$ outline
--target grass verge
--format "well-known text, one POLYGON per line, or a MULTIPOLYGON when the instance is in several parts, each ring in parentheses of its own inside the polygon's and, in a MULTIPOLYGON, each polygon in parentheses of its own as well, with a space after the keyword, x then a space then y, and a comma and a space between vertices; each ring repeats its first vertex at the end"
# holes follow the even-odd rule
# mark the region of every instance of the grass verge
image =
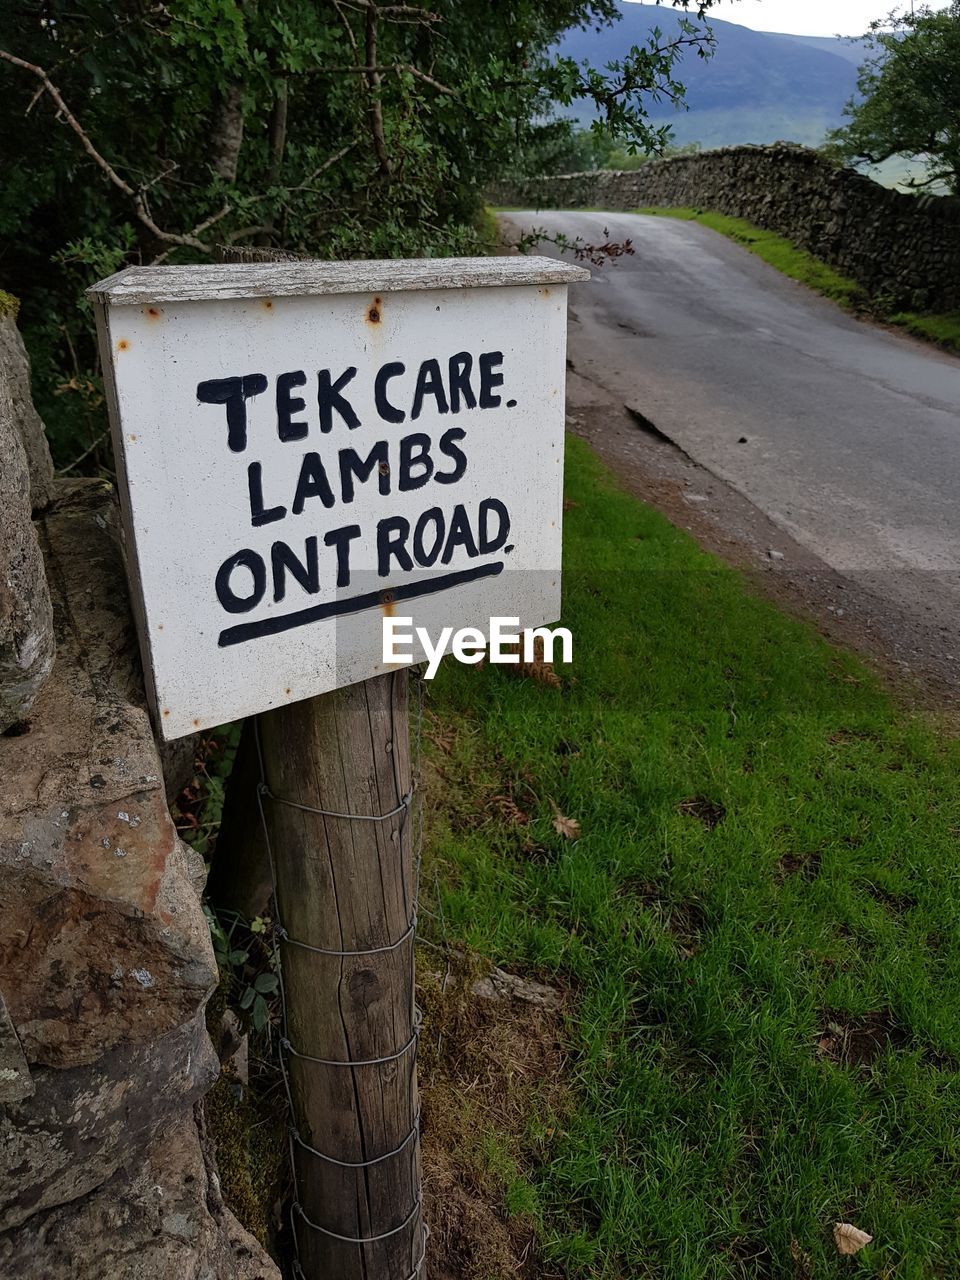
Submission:
POLYGON ((947 349, 960 351, 960 312, 933 314, 910 312, 891 312, 875 300, 871 300, 861 286, 778 234, 758 228, 747 220, 693 208, 644 207, 633 211, 637 213, 698 222, 739 243, 780 271, 850 310, 864 311, 947 349))
POLYGON ((904 328, 914 335, 928 340, 948 349, 960 351, 960 312, 937 314, 927 314, 908 312, 898 312, 888 316, 889 322, 904 328))
POLYGON ((576 637, 575 664, 523 678, 509 668, 445 663, 431 690, 427 740, 433 778, 428 854, 439 876, 448 930, 467 947, 517 972, 535 974, 562 987, 571 1003, 565 1106, 544 1147, 544 1114, 510 1168, 500 1213, 521 1212, 537 1231, 540 1274, 603 1280, 880 1277, 913 1280, 960 1275, 960 1014, 958 745, 898 708, 864 667, 751 593, 739 575, 700 551, 688 536, 620 490, 582 442, 569 441, 564 620, 576 637), (855 1258, 839 1258, 831 1233, 835 1222, 850 1222, 875 1237, 855 1258))

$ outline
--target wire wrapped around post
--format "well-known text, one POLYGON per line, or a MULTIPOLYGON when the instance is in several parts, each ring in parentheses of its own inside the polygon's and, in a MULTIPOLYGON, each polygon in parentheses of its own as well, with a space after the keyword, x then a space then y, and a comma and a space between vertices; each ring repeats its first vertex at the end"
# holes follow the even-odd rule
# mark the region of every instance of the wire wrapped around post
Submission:
POLYGON ((415 1070, 421 1016, 413 1001, 414 962, 422 832, 422 804, 418 796, 422 683, 417 679, 415 759, 411 767, 406 708, 407 672, 401 671, 263 716, 256 728, 260 780, 257 799, 274 892, 274 956, 284 1018, 278 1052, 290 1114, 289 1142, 293 1187, 290 1221, 295 1253, 294 1272, 303 1280, 336 1274, 338 1279, 425 1280, 427 1229, 423 1220, 419 1157, 419 1102, 415 1070), (358 789, 374 801, 367 811, 345 801, 358 789))

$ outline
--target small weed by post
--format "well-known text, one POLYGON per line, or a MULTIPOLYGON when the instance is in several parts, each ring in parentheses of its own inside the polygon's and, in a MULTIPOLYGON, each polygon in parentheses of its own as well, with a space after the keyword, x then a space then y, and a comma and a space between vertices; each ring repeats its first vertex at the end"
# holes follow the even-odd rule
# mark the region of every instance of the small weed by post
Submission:
POLYGON ((178 796, 174 810, 174 819, 179 835, 191 845, 205 860, 209 860, 216 842, 223 806, 226 782, 232 769, 238 747, 242 725, 238 722, 222 726, 200 738, 194 762, 194 775, 178 796))
POLYGON ((222 984, 226 985, 228 1004, 236 1007, 256 1032, 265 1032, 271 1020, 271 1002, 278 992, 280 979, 274 969, 274 954, 267 940, 267 923, 261 917, 245 923, 235 916, 221 922, 206 903, 203 909, 209 928, 222 984))

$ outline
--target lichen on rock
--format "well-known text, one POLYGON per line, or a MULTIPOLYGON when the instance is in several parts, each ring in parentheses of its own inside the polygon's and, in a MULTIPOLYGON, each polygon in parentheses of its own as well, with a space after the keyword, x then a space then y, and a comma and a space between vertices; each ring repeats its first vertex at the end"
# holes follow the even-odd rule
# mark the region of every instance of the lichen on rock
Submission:
POLYGON ((17 403, 15 361, 8 360, 8 336, 11 331, 19 339, 14 322, 9 318, 0 318, 0 732, 5 732, 28 715, 52 667, 55 648, 51 605, 41 550, 33 523, 28 459, 20 430, 17 403))
MULTIPOLYGON (((55 490, 54 468, 42 421, 33 403, 30 386, 30 361, 16 323, 19 304, 16 298, 0 290, 0 414, 7 417, 21 440, 29 476, 31 506, 34 511, 45 509, 53 499, 55 490)), ((5 463, 7 456, 5 449, 0 457, 5 463)))

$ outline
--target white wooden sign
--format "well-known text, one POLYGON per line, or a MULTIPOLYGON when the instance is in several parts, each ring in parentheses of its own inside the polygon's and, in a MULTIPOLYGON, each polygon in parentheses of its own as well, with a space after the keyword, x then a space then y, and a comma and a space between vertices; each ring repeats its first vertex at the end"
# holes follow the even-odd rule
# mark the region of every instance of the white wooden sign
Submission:
POLYGON ((409 616, 432 635, 444 626, 488 628, 490 616, 518 616, 522 628, 555 621, 559 615, 567 284, 589 273, 553 259, 522 257, 353 263, 312 262, 131 268, 93 287, 120 483, 126 547, 148 688, 159 729, 168 740, 382 673, 383 613, 409 616))

